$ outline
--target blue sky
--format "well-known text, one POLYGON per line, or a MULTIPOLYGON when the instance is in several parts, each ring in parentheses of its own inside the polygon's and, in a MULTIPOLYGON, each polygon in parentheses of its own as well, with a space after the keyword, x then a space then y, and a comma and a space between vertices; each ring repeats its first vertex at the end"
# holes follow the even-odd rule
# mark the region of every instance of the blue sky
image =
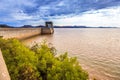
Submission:
POLYGON ((0 24, 6 24, 14 26, 31 25, 44 25, 44 22, 47 21, 53 21, 55 26, 56 25, 62 26, 65 25, 65 26, 72 25, 77 25, 94 26, 105 26, 116 27, 120 27, 120 22, 119 24, 120 18, 120 0, 0 0, 0 24))

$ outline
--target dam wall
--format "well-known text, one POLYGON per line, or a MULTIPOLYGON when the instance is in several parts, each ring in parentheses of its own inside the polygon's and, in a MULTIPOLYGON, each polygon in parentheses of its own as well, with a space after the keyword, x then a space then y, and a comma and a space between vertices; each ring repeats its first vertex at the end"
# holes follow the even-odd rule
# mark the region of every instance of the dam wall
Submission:
POLYGON ((41 34, 53 34, 54 32, 53 28, 41 28, 41 34))
POLYGON ((2 37, 6 39, 7 38, 15 38, 20 39, 32 36, 36 35, 40 35, 41 33, 41 28, 0 28, 0 37, 2 37))
POLYGON ((6 66, 3 56, 1 50, 0 51, 0 80, 11 80, 6 66))

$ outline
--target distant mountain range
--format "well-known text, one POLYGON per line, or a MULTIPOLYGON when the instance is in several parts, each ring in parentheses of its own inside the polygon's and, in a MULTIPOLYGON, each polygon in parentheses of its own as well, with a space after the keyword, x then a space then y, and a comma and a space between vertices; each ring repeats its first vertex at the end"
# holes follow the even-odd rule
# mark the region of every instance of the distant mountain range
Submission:
POLYGON ((17 27, 13 26, 11 26, 4 24, 0 24, 0 28, 37 28, 46 27, 41 25, 37 26, 27 25, 17 27))
POLYGON ((9 26, 4 24, 0 24, 0 28, 12 28, 12 26, 9 26))
MULTIPOLYGON (((11 26, 4 24, 0 24, 0 28, 37 28, 46 27, 42 25, 37 26, 27 25, 26 25, 18 27, 11 26)), ((94 27, 82 26, 54 26, 54 28, 118 28, 116 27, 101 27, 103 26, 98 27, 94 27)))
POLYGON ((101 27, 95 27, 83 26, 54 26, 54 28, 118 28, 116 27, 105 27, 99 26, 101 27))

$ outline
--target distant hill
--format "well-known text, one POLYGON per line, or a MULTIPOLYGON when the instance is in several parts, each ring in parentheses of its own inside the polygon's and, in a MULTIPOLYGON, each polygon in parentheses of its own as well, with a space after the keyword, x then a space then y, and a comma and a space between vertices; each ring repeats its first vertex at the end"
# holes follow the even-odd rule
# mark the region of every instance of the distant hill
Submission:
POLYGON ((97 27, 100 28, 118 28, 116 27, 97 27))
POLYGON ((38 26, 26 25, 22 26, 18 28, 37 28, 46 27, 41 25, 38 26))
POLYGON ((9 26, 5 24, 0 24, 0 28, 14 28, 11 26, 9 26))
POLYGON ((89 27, 83 26, 54 26, 54 28, 87 28, 89 27))
POLYGON ((40 25, 39 26, 35 26, 33 27, 38 28, 44 27, 46 26, 40 25))
MULTIPOLYGON (((30 25, 26 25, 18 27, 9 26, 5 24, 0 24, 0 28, 37 28, 46 27, 42 25, 34 26, 30 25)), ((116 27, 105 27, 99 26, 101 27, 95 27, 83 26, 54 26, 54 28, 118 28, 116 27)))
POLYGON ((21 28, 33 28, 33 26, 31 25, 25 25, 23 26, 19 27, 21 28))
POLYGON ((118 28, 116 27, 100 27, 102 26, 98 27, 94 27, 84 26, 54 26, 54 28, 118 28))

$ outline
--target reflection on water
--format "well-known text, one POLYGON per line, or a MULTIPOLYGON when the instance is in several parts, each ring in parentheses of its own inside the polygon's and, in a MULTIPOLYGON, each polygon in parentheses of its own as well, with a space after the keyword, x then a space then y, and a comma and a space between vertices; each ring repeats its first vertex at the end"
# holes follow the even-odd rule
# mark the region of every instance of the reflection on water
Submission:
POLYGON ((23 41, 26 45, 32 45, 35 43, 39 43, 44 39, 51 43, 55 46, 57 50, 60 50, 57 52, 69 52, 69 56, 74 56, 78 57, 78 59, 81 65, 89 72, 91 77, 95 77, 99 80, 120 80, 120 29, 82 29, 78 28, 80 29, 55 29, 55 33, 52 35, 43 35, 37 36, 33 38, 27 39, 23 41))

